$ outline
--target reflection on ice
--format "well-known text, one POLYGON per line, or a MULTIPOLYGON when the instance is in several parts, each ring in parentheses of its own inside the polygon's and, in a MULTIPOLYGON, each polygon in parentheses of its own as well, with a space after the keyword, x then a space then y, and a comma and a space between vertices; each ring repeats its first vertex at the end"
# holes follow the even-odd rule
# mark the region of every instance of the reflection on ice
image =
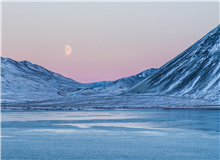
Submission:
POLYGON ((69 133, 76 132, 76 130, 70 129, 34 129, 32 130, 28 130, 25 132, 51 132, 64 133, 71 132, 69 133))
POLYGON ((148 129, 152 128, 152 125, 149 123, 144 122, 140 122, 136 123, 137 122, 129 123, 123 122, 125 123, 71 123, 55 124, 56 125, 64 125, 75 126, 79 128, 89 128, 98 126, 100 127, 104 126, 102 127, 117 127, 132 128, 148 129))
POLYGON ((98 111, 100 112, 94 111, 86 111, 66 112, 62 111, 64 112, 35 112, 32 114, 30 114, 34 112, 19 112, 20 113, 15 115, 14 112, 4 112, 3 116, 2 121, 29 121, 56 120, 85 120, 104 119, 117 119, 138 118, 139 116, 128 113, 126 114, 122 112, 118 112, 117 114, 114 114, 114 112, 110 112, 98 111))

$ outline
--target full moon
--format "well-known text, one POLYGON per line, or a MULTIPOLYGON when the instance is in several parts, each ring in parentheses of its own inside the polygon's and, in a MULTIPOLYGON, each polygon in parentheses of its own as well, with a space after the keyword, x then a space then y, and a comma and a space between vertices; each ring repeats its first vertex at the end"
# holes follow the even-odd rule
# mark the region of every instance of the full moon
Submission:
POLYGON ((64 48, 65 55, 70 55, 72 51, 72 49, 69 45, 65 45, 64 48))

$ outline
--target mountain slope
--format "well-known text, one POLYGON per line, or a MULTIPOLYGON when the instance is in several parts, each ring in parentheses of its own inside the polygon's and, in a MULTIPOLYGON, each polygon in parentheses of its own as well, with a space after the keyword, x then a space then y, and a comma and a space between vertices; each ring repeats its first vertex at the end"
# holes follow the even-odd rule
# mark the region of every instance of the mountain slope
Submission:
POLYGON ((130 89, 127 93, 142 93, 162 95, 174 95, 191 97, 196 98, 219 99, 220 93, 220 43, 219 39, 220 33, 220 25, 214 29, 190 47, 173 59, 164 65, 154 74, 130 89))
POLYGON ((156 72, 158 70, 155 68, 151 68, 144 71, 132 76, 126 77, 113 81, 104 81, 92 83, 91 84, 92 87, 99 87, 103 88, 109 92, 116 94, 119 94, 128 89, 132 87, 142 81, 149 76, 156 72))
POLYGON ((118 94, 127 89, 133 86, 144 79, 148 76, 156 71, 156 69, 150 69, 142 72, 134 76, 124 78, 114 81, 97 82, 93 83, 83 84, 62 76, 62 75, 52 72, 38 65, 31 63, 27 61, 22 61, 18 62, 9 58, 5 58, 1 57, 1 84, 2 102, 10 102, 8 101, 16 102, 20 102, 46 100, 59 98, 63 98, 63 96, 73 97, 74 98, 78 96, 85 95, 87 96, 92 95, 113 95, 118 94))
POLYGON ((111 85, 117 85, 117 86, 129 88, 142 81, 148 77, 149 76, 156 72, 158 70, 155 68, 151 68, 149 69, 148 69, 133 76, 122 78, 112 82, 111 85))
POLYGON ((76 97, 77 96, 98 96, 117 95, 122 93, 143 80, 147 77, 154 73, 158 69, 152 68, 150 69, 148 69, 136 75, 119 79, 114 81, 103 81, 91 83, 88 83, 86 88, 77 89, 77 90, 73 88, 65 89, 59 92, 61 95, 66 96, 76 97))
POLYGON ((9 58, 5 58, 1 57, 1 87, 2 99, 10 99, 14 101, 18 101, 22 100, 31 99, 37 100, 38 99, 47 99, 49 95, 50 97, 58 95, 58 91, 65 88, 74 88, 83 87, 83 84, 77 82, 71 79, 64 77, 61 75, 50 71, 38 65, 33 64, 27 61, 15 61, 9 58))

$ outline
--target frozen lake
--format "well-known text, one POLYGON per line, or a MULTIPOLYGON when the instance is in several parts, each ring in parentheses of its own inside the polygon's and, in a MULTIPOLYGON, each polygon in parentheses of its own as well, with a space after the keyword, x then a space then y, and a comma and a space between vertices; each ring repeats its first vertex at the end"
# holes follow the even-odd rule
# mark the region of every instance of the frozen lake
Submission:
POLYGON ((139 160, 144 159, 182 160, 217 160, 220 158, 219 127, 220 115, 219 110, 194 110, 122 110, 78 111, 30 111, 26 112, 22 111, 7 111, 2 112, 2 118, 1 153, 2 159, 45 159, 49 160, 62 159, 98 159, 102 160, 113 159, 122 160, 126 159, 139 160))

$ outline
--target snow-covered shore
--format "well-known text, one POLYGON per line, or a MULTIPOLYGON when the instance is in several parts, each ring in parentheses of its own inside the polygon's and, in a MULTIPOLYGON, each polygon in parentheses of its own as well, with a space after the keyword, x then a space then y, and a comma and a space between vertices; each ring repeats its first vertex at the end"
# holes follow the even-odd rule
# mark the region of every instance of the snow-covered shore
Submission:
POLYGON ((154 108, 158 109, 162 108, 163 109, 214 109, 220 109, 219 101, 212 101, 201 99, 194 99, 178 97, 167 96, 145 95, 123 95, 121 96, 85 96, 68 98, 64 97, 59 99, 51 99, 39 101, 35 101, 21 102, 14 103, 8 102, 2 103, 2 110, 80 110, 101 109, 150 109, 154 108))

